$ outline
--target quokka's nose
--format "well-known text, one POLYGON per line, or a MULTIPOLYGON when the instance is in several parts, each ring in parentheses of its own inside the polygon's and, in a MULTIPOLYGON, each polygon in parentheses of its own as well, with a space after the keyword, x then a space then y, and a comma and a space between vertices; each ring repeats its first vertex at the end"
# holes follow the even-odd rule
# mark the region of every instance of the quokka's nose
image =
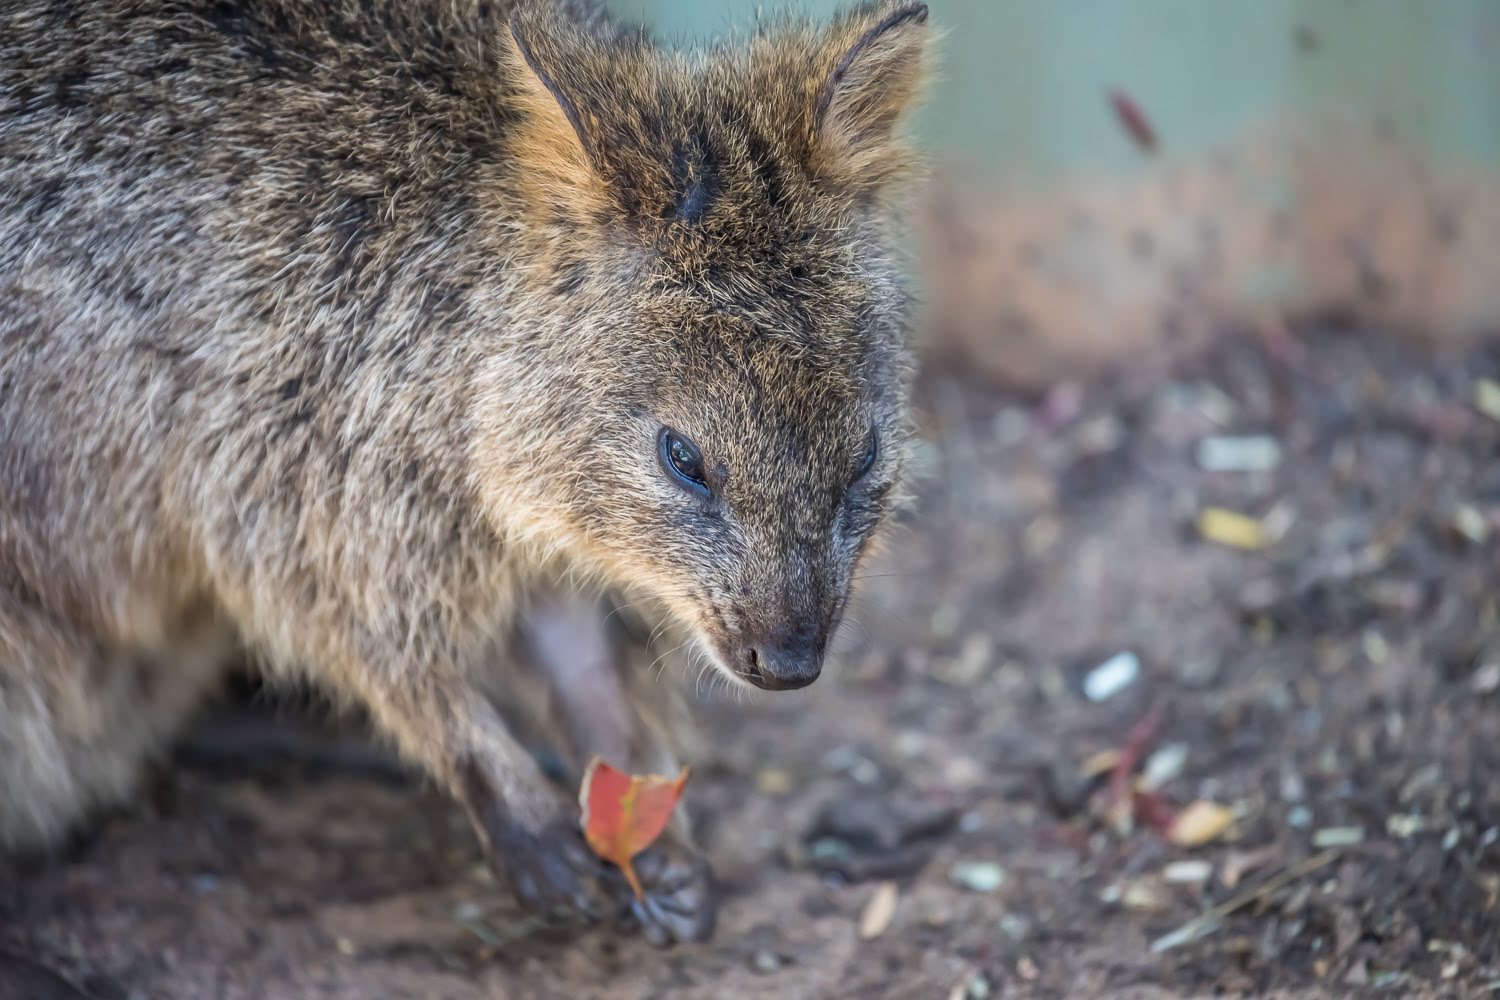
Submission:
POLYGON ((747 644, 742 648, 740 668, 743 676, 751 683, 765 690, 793 690, 805 687, 815 681, 820 674, 823 661, 823 645, 814 634, 789 634, 784 632, 759 642, 747 644))

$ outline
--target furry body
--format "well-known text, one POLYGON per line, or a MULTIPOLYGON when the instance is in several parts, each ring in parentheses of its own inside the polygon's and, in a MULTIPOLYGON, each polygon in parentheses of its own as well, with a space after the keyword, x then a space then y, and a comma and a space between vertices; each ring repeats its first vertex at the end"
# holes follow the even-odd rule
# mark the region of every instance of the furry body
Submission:
POLYGON ((589 908, 589 889, 552 875, 544 833, 570 817, 483 692, 488 643, 516 626, 530 593, 575 578, 620 588, 725 664, 742 635, 814 636, 833 619, 896 481, 903 420, 904 301, 888 249, 884 192, 904 162, 889 133, 917 71, 920 8, 862 9, 825 30, 786 24, 738 49, 692 59, 669 55, 575 4, 514 6, 476 0, 15 0, 0 11, 0 848, 52 841, 95 805, 127 795, 143 760, 165 743, 243 649, 271 674, 307 676, 332 695, 360 704, 402 753, 462 799, 523 896, 589 908), (714 463, 714 505, 687 496, 662 474, 654 437, 661 426, 690 427, 714 463), (883 429, 890 456, 859 495, 848 483, 871 426, 883 429))

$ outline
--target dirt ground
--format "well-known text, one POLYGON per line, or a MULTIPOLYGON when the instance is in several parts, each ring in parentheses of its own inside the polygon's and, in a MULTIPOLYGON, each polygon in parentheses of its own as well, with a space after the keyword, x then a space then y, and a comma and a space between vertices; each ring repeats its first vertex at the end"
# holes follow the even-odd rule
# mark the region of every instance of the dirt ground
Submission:
MULTIPOLYGON (((714 941, 660 952, 638 938, 556 932, 525 918, 493 883, 457 808, 413 781, 355 771, 310 770, 283 762, 177 762, 158 801, 117 817, 65 860, 0 867, 0 946, 56 966, 101 998, 884 998, 1488 995, 1500 985, 1500 427, 1474 403, 1483 378, 1500 378, 1500 351, 1440 359, 1379 336, 1315 330, 1272 341, 1231 338, 1170 382, 1056 388, 1041 400, 1017 400, 940 371, 923 375, 919 502, 867 581, 837 663, 808 693, 702 705, 710 745, 687 794, 728 897, 714 941), (1273 437, 1280 461, 1263 471, 1206 471, 1197 450, 1206 436, 1273 437), (1232 809, 1233 824, 1198 847, 1173 844, 1169 815, 1198 800, 1232 809), (1247 550, 1204 539, 1196 520, 1210 506, 1255 516, 1247 550), (1110 694, 1095 668, 1133 656, 1110 694), (1155 790, 1134 798, 1113 793, 1133 772, 1155 790), (890 922, 867 910, 892 898, 890 922)), ((1221 443, 1233 464, 1268 464, 1265 447, 1221 443)))

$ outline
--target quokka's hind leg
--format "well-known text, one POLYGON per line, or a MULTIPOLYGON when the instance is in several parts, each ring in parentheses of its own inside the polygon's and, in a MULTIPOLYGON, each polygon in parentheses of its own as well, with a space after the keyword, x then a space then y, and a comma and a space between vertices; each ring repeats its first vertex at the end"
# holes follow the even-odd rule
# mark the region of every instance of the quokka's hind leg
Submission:
MULTIPOLYGON (((678 685, 656 674, 645 638, 622 626, 611 605, 574 595, 551 594, 534 603, 522 623, 522 652, 543 673, 550 691, 549 707, 565 731, 575 784, 584 762, 596 755, 634 773, 675 774, 680 767, 688 724, 678 685)), ((713 932, 718 900, 708 867, 693 842, 687 807, 679 805, 667 834, 654 846, 636 858, 635 867, 646 897, 635 904, 635 915, 653 941, 701 940, 713 932)))
POLYGON ((110 650, 0 592, 0 851, 50 848, 96 809, 125 800, 134 791, 147 761, 160 751, 217 682, 235 643, 223 629, 207 622, 186 631, 171 646, 148 653, 110 650))

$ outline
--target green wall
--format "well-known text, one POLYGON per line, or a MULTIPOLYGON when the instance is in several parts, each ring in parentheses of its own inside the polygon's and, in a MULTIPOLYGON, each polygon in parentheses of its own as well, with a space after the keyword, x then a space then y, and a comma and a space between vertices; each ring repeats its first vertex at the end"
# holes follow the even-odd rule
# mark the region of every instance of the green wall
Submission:
MULTIPOLYGON (((1500 164, 1500 0, 932 0, 933 24, 942 32, 940 77, 919 129, 937 150, 955 162, 1019 178, 1130 174, 1150 165, 1114 122, 1104 96, 1114 87, 1127 91, 1147 112, 1162 138, 1164 159, 1199 154, 1261 121, 1283 119, 1326 109, 1389 122, 1392 129, 1438 157, 1500 164)), ((619 13, 646 20, 668 39, 704 38, 751 21, 760 4, 750 0, 612 0, 619 13)), ((829 0, 804 0, 803 9, 824 16, 836 6, 829 0)))

